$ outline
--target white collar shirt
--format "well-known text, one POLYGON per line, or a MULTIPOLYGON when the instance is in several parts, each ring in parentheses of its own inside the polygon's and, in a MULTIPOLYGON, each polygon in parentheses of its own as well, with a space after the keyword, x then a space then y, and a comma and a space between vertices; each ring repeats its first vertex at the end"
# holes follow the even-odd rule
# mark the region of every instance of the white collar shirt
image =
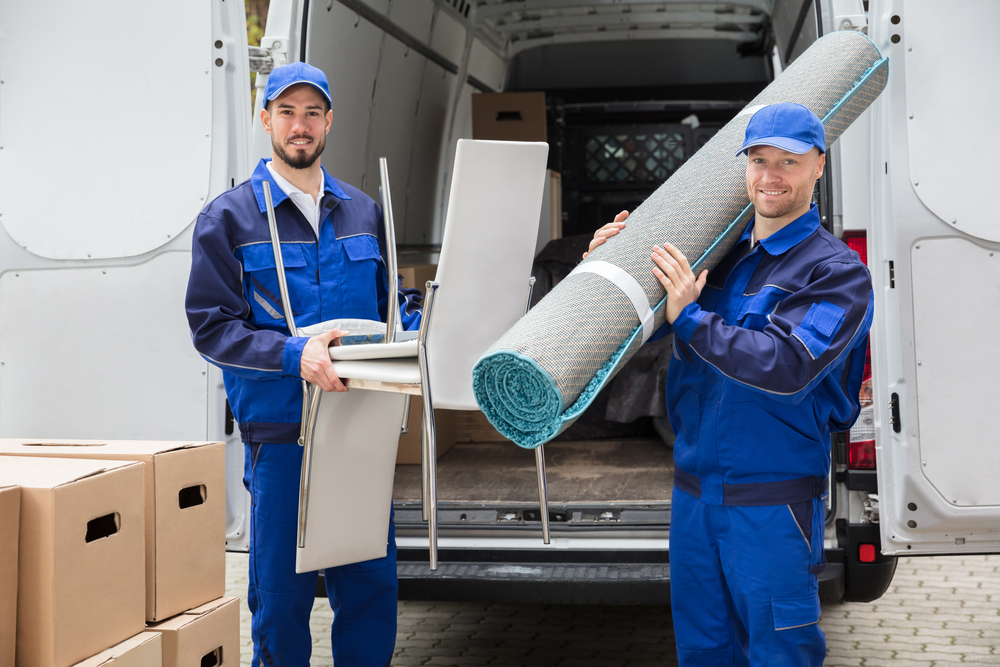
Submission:
POLYGON ((301 212, 311 226, 318 240, 319 236, 320 212, 324 191, 323 183, 320 184, 319 195, 314 200, 313 196, 300 190, 277 172, 269 161, 266 165, 275 182, 301 212))

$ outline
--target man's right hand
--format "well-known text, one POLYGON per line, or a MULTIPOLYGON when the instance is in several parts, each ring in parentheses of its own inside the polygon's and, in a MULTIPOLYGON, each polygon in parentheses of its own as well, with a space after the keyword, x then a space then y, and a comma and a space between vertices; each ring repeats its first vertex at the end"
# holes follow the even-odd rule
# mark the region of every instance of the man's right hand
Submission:
POLYGON ((303 348, 300 365, 300 374, 303 379, 319 387, 324 391, 346 392, 349 390, 345 382, 341 380, 333 368, 328 347, 339 344, 339 338, 349 333, 346 331, 335 329, 326 333, 311 337, 303 348))
POLYGON ((629 215, 628 211, 623 210, 616 216, 612 222, 605 225, 596 231, 592 240, 589 245, 588 251, 583 253, 582 259, 586 259, 591 252, 604 243, 610 237, 618 234, 620 230, 625 228, 625 220, 629 215))

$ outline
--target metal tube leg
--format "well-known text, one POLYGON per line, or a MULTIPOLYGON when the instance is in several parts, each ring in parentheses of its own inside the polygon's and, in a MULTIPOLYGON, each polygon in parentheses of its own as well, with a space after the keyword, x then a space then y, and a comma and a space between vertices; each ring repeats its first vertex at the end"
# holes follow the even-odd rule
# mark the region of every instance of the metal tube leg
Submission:
POLYGON ((536 467, 540 506, 543 536, 543 543, 547 545, 550 543, 549 516, 544 452, 543 445, 539 445, 535 450, 536 467))
POLYGON ((421 432, 421 496, 422 518, 425 522, 429 520, 429 476, 427 432, 425 425, 425 421, 422 415, 420 428, 421 432))
POLYGON ((430 397, 425 394, 424 399, 424 454, 426 461, 428 487, 424 505, 429 525, 429 554, 430 568, 433 572, 438 566, 438 543, 436 468, 436 435, 433 411, 430 406, 430 397))
POLYGON ((309 507, 309 488, 311 480, 311 468, 315 429, 318 416, 320 402, 323 392, 318 386, 313 385, 308 393, 309 405, 305 427, 303 460, 301 469, 297 544, 299 548, 305 547, 305 533, 309 507))

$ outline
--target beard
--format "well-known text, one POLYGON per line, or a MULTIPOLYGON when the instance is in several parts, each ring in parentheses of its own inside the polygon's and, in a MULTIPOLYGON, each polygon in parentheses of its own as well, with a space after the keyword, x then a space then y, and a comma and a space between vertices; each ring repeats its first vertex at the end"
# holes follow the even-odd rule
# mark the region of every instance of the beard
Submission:
POLYGON ((754 202, 755 215, 763 218, 774 219, 781 218, 790 214, 808 204, 811 200, 812 196, 812 192, 810 191, 801 195, 796 199, 788 199, 782 202, 758 201, 758 197, 754 197, 754 202))
MULTIPOLYGON (((280 158, 283 162, 294 169, 307 169, 311 167, 321 155, 325 148, 325 135, 320 135, 315 146, 315 150, 311 152, 300 149, 295 149, 293 153, 286 151, 283 146, 277 143, 272 135, 272 149, 276 157, 280 158)), ((293 137, 288 140, 291 141, 303 137, 293 137)))

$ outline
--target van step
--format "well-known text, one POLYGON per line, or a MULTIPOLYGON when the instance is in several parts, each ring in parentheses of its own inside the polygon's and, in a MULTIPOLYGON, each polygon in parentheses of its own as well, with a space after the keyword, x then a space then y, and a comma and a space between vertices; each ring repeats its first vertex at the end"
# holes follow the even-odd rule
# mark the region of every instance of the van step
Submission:
POLYGON ((515 602, 537 604, 669 605, 669 565, 665 563, 605 563, 583 564, 521 563, 440 563, 437 571, 431 572, 427 563, 398 562, 399 599, 418 600, 515 602))

